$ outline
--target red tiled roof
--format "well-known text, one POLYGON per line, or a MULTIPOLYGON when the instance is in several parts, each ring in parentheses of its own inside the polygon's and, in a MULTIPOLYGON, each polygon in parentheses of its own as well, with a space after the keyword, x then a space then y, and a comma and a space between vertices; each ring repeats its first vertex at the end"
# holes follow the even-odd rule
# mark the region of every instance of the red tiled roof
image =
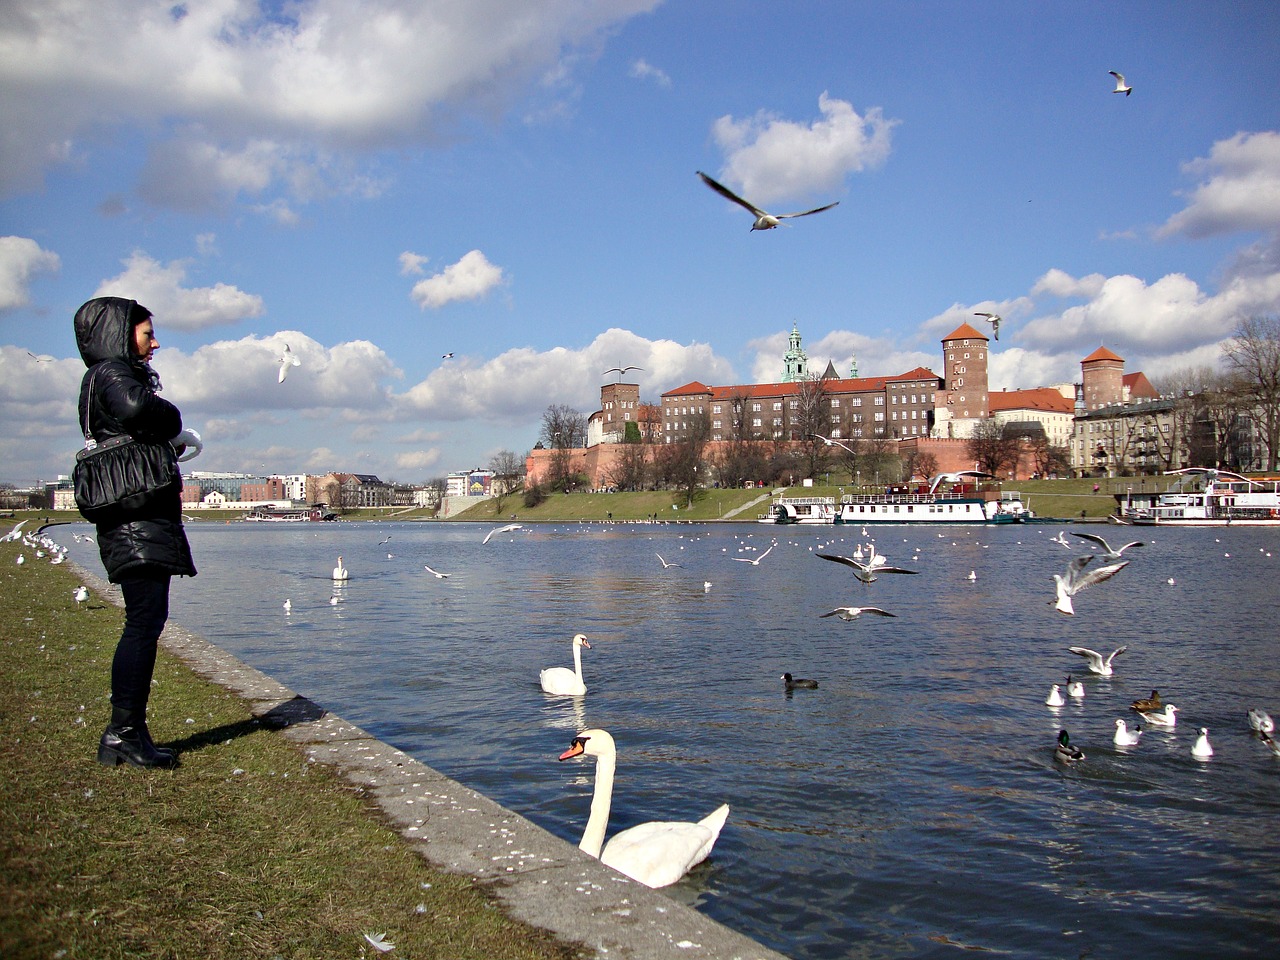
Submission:
POLYGON ((1070 414, 1074 413, 1074 401, 1065 397, 1057 389, 1043 387, 1021 390, 993 391, 989 393, 989 409, 992 414, 1015 410, 1032 410, 1070 414))
POLYGON ((1114 361, 1123 362, 1123 358, 1120 357, 1113 352, 1102 346, 1081 361, 1081 363, 1087 363, 1095 361, 1114 361))
POLYGON ((1138 397, 1148 397, 1155 400, 1159 397, 1159 393, 1150 382, 1143 372, 1139 371, 1123 375, 1122 380, 1124 386, 1129 388, 1131 398, 1138 397))
POLYGON ((927 368, 921 367, 917 367, 912 370, 894 377, 885 378, 889 381, 920 380, 937 380, 942 379, 936 374, 927 368))
POLYGON ((988 340, 989 338, 965 321, 954 331, 950 334, 942 338, 943 342, 962 339, 977 339, 988 340))
POLYGON ((711 388, 697 381, 693 381, 689 383, 662 394, 661 397, 705 394, 711 392, 711 388))

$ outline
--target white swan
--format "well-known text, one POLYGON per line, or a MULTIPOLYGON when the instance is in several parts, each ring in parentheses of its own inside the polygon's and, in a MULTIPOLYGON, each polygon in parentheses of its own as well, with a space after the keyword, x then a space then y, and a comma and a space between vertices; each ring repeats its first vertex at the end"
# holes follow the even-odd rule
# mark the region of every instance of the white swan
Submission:
POLYGON ((586 687, 582 676, 581 663, 581 648, 591 649, 585 634, 576 634, 573 639, 573 648, 574 670, 563 667, 554 667, 545 669, 540 672, 540 688, 547 694, 575 696, 586 694, 586 687))
POLYGON ((337 559, 337 564, 332 573, 332 579, 336 581, 344 581, 348 579, 348 571, 343 562, 343 559, 340 555, 337 559))
POLYGON ((560 756, 561 760, 583 755, 596 757, 596 775, 590 815, 579 848, 633 879, 653 888, 664 887, 676 882, 711 853, 729 813, 729 807, 723 804, 700 822, 646 822, 620 832, 604 843, 610 808, 616 760, 616 749, 614 739, 605 730, 589 729, 575 737, 570 747, 560 756))

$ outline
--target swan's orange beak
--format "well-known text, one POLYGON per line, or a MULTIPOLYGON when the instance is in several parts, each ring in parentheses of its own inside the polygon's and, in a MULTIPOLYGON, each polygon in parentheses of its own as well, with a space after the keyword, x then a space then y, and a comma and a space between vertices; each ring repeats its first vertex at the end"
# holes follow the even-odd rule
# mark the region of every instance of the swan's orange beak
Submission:
POLYGON ((591 649, 590 643, 584 638, 581 643, 582 646, 587 649, 591 649))
POLYGON ((561 761, 581 755, 584 751, 585 745, 585 741, 580 738, 575 738, 569 748, 558 757, 561 761))

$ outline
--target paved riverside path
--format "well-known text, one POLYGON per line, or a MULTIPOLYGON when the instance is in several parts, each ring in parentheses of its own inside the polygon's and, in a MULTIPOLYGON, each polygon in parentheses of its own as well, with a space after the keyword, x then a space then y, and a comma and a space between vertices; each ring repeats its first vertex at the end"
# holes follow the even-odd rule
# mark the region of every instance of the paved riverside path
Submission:
MULTIPOLYGON (((437 868, 471 877, 491 891, 512 917, 548 930, 568 943, 581 943, 600 957, 646 960, 704 960, 783 960, 783 956, 654 890, 627 878, 521 816, 453 780, 319 706, 190 631, 169 622, 160 644, 196 673, 246 700, 251 714, 292 742, 311 760, 328 765, 377 804, 391 827, 419 854, 437 868)), ((118 588, 77 564, 71 564, 99 594, 120 606, 123 602, 118 588)))

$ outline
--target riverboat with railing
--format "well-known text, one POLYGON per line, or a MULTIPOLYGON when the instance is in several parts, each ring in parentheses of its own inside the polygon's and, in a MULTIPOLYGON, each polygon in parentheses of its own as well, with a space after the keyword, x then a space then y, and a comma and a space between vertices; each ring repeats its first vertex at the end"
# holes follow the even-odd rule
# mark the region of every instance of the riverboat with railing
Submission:
POLYGON ((1250 526, 1280 526, 1280 477, 1251 478, 1227 471, 1208 468, 1188 468, 1172 472, 1179 477, 1167 491, 1152 496, 1116 495, 1119 502, 1118 522, 1139 525, 1156 525, 1214 527, 1233 525, 1250 526))
POLYGON ((1034 517, 1017 492, 1003 491, 991 475, 977 471, 938 474, 927 483, 906 483, 890 485, 882 492, 844 495, 837 501, 829 497, 780 497, 773 500, 767 512, 758 518, 761 523, 832 523, 836 524, 933 523, 953 524, 1026 522, 1034 517))
POLYGON ((332 520, 336 519, 336 515, 322 505, 315 505, 307 507, 298 507, 284 508, 268 506, 258 506, 253 508, 244 517, 245 521, 262 522, 299 522, 332 520))

